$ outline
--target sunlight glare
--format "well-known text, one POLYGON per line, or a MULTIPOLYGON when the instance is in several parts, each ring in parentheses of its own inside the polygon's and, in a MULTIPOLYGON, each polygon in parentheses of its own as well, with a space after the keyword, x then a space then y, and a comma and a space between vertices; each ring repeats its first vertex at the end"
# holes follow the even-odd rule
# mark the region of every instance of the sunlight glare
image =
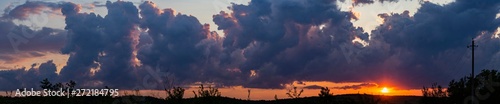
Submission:
POLYGON ((389 89, 385 87, 380 91, 383 93, 389 93, 389 89))

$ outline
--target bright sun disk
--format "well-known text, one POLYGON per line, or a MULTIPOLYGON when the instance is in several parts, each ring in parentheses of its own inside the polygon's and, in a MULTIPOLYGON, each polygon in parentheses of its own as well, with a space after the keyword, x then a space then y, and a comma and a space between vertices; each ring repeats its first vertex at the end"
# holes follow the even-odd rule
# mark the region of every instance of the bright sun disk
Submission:
POLYGON ((383 93, 389 93, 389 89, 385 87, 380 91, 383 93))

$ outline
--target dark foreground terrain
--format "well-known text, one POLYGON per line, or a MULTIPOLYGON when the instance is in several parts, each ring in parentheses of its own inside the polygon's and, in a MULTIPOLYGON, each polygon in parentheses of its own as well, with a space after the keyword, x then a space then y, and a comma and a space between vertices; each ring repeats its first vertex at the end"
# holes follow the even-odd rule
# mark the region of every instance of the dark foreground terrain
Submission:
POLYGON ((415 96, 380 96, 374 95, 352 94, 347 95, 339 95, 331 97, 308 97, 292 99, 265 100, 246 100, 224 97, 212 97, 194 98, 190 98, 178 100, 169 100, 161 99, 153 97, 135 96, 109 97, 75 97, 71 98, 61 97, 0 97, 0 104, 418 104, 421 97, 415 96))

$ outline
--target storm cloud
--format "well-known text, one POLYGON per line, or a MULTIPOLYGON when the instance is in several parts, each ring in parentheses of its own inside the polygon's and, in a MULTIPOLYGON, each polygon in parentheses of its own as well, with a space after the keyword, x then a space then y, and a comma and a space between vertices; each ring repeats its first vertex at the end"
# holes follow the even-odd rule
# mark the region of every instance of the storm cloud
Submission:
POLYGON ((495 34, 500 22, 496 15, 499 11, 498 10, 500 2, 493 0, 474 1, 466 0, 457 0, 457 1, 443 6, 429 2, 423 2, 418 10, 413 16, 409 16, 408 11, 398 14, 380 14, 379 16, 384 19, 384 23, 379 26, 376 30, 372 31, 372 43, 381 42, 373 45, 384 47, 391 47, 383 52, 390 57, 394 57, 395 62, 393 70, 389 69, 384 69, 391 72, 392 79, 399 83, 405 83, 406 86, 428 85, 430 80, 433 80, 445 86, 449 80, 463 76, 470 72, 470 50, 464 46, 471 44, 472 38, 481 45, 485 45, 486 47, 477 49, 476 60, 477 63, 475 69, 493 69, 493 66, 486 66, 486 64, 491 63, 490 58, 499 52, 498 47, 493 44, 498 44, 498 38, 491 38, 495 34))
MULTIPOLYGON (((362 29, 354 27, 350 21, 354 16, 349 12, 340 11, 335 1, 330 0, 308 1, 290 1, 254 0, 247 5, 233 5, 230 9, 234 13, 230 14, 223 12, 214 16, 214 21, 225 34, 225 39, 223 44, 225 56, 235 56, 233 52, 240 52, 242 58, 235 59, 243 59, 240 65, 236 66, 243 73, 250 75, 250 71, 256 71, 257 75, 244 78, 248 82, 243 85, 249 87, 280 88, 285 87, 280 84, 290 83, 295 80, 323 80, 321 79, 316 79, 314 74, 320 73, 334 67, 323 67, 317 68, 315 64, 325 64, 324 58, 332 56, 338 56, 340 60, 344 59, 339 49, 337 49, 339 44, 347 44, 351 47, 351 40, 357 37, 367 37, 369 34, 363 33, 362 29)), ((221 59, 222 63, 227 63, 231 64, 231 57, 227 60, 221 59)))
POLYGON ((139 21, 138 9, 130 2, 119 1, 115 2, 108 2, 105 4, 108 9, 108 14, 104 18, 93 13, 79 13, 80 9, 77 4, 69 3, 63 4, 61 12, 66 16, 66 25, 65 29, 69 31, 68 42, 65 47, 60 51, 64 54, 70 54, 67 64, 61 71, 61 79, 76 79, 77 82, 82 82, 86 85, 93 86, 104 86, 99 84, 105 83, 106 85, 127 88, 133 86, 136 82, 132 74, 136 66, 135 56, 136 46, 139 42, 139 32, 137 28, 139 21), (122 80, 128 80, 125 84, 122 80))
POLYGON ((183 14, 176 14, 174 10, 170 9, 160 9, 152 2, 147 1, 138 6, 141 10, 140 13, 142 17, 141 28, 149 29, 148 33, 152 40, 152 44, 145 45, 139 49, 137 57, 143 65, 155 68, 159 68, 163 72, 173 73, 178 82, 184 84, 193 83, 199 81, 205 82, 219 80, 224 80, 231 77, 230 72, 223 68, 226 66, 220 66, 220 62, 219 59, 222 49, 221 45, 222 39, 217 33, 209 31, 209 24, 201 24, 196 17, 183 14))
POLYGON ((49 9, 49 11, 55 11, 61 7, 55 3, 46 2, 40 1, 26 1, 24 4, 16 6, 11 10, 7 13, 6 11, 6 16, 9 17, 19 19, 26 19, 28 18, 30 14, 40 14, 46 10, 44 9, 49 9))
POLYGON ((66 32, 60 29, 49 28, 45 27, 34 29, 31 27, 24 25, 17 25, 10 19, 6 17, 0 17, 0 64, 13 64, 27 60, 25 59, 30 59, 44 56, 48 54, 55 54, 59 53, 59 49, 63 46, 66 36, 66 32))
POLYGON ((466 75, 469 71, 468 67, 470 52, 465 46, 469 44, 472 38, 488 47, 480 50, 480 64, 475 69, 494 68, 486 65, 495 61, 486 57, 497 56, 498 51, 494 44, 498 43, 498 38, 490 38, 495 35, 499 20, 495 17, 499 7, 497 1, 490 0, 484 1, 473 1, 461 0, 445 5, 440 5, 429 2, 422 2, 421 6, 413 16, 410 16, 408 10, 402 13, 386 14, 379 15, 385 22, 373 30, 370 39, 363 29, 354 27, 350 21, 353 13, 339 11, 334 2, 328 0, 312 1, 289 1, 285 2, 258 0, 253 0, 247 5, 234 5, 230 8, 233 14, 222 12, 214 17, 214 21, 226 35, 223 45, 225 54, 229 54, 241 50, 244 61, 237 67, 244 73, 256 72, 255 76, 247 78, 247 87, 263 87, 267 88, 284 87, 280 84, 290 83, 295 80, 321 81, 325 80, 334 82, 357 81, 373 82, 385 85, 396 86, 400 88, 418 88, 423 85, 427 85, 434 81, 445 86, 450 79, 466 75), (364 41, 370 45, 364 46, 360 43, 364 41))
POLYGON ((99 29, 100 24, 103 19, 102 17, 93 13, 88 14, 86 13, 78 13, 80 9, 77 4, 71 3, 64 3, 61 11, 66 18, 66 26, 65 28, 68 32, 68 37, 64 47, 60 50, 62 54, 71 54, 65 66, 61 70, 60 75, 60 79, 72 79, 76 81, 81 83, 85 80, 90 80, 90 76, 94 73, 91 73, 91 69, 98 69, 98 62, 97 64, 99 54, 102 50, 103 46, 102 37, 102 33, 99 29))
POLYGON ((34 64, 30 67, 32 68, 27 69, 24 67, 19 69, 3 71, 0 71, 0 83, 2 83, 2 86, 0 86, 1 91, 2 90, 7 90, 23 88, 31 87, 32 88, 38 89, 39 88, 34 86, 39 86, 38 82, 46 78, 51 81, 55 80, 58 76, 56 72, 56 66, 51 59, 48 61, 39 65, 35 64, 34 64), (37 66, 39 67, 34 67, 37 66))

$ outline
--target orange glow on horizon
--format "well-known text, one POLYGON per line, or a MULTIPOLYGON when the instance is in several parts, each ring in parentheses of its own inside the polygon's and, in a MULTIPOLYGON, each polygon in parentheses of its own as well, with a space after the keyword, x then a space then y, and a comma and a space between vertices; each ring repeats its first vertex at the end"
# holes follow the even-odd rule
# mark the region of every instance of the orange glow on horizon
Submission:
MULTIPOLYGON (((317 85, 330 88, 330 93, 333 93, 334 95, 353 94, 368 94, 373 95, 396 96, 421 96, 421 89, 399 89, 392 87, 375 86, 369 87, 362 87, 359 89, 343 89, 335 88, 341 86, 357 84, 364 83, 364 82, 339 83, 321 81, 315 81, 313 82, 305 82, 301 85, 299 84, 294 86, 298 87, 299 90, 302 89, 305 91, 301 94, 301 97, 308 97, 317 96, 321 89, 315 88, 305 88, 305 86, 310 85, 317 85), (387 93, 383 92, 387 91, 387 93)), ((233 86, 231 87, 226 87, 218 88, 222 96, 233 98, 246 99, 248 98, 248 90, 251 90, 250 97, 251 100, 274 100, 275 95, 280 99, 286 99, 290 98, 286 94, 288 89, 276 89, 254 88, 248 88, 241 86, 233 86)), ((139 90, 138 95, 143 96, 148 96, 160 98, 164 98, 168 95, 162 90, 139 90)), ((189 92, 200 90, 197 85, 192 86, 184 86, 185 89, 184 98, 193 98, 194 94, 189 92)), ((134 90, 124 90, 120 89, 120 95, 132 95, 138 94, 134 90)), ((1 91, 0 91, 0 95, 7 95, 1 91)), ((212 85, 215 83, 209 83, 206 85, 212 85)))

